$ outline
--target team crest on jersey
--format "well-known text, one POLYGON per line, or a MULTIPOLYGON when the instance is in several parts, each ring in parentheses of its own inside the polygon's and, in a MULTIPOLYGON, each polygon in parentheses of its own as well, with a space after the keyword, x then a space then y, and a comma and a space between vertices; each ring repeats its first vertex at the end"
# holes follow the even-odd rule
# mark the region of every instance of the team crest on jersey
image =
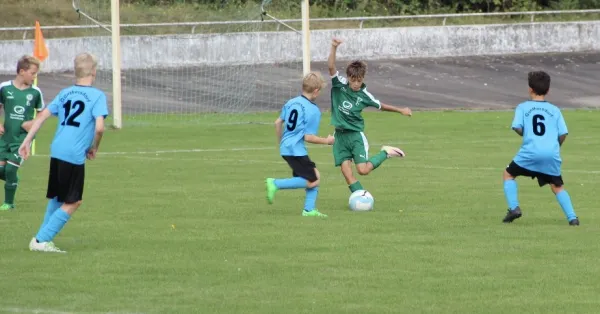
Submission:
POLYGON ((19 115, 23 115, 25 111, 25 108, 21 106, 15 106, 14 108, 14 112, 19 115))
POLYGON ((27 101, 26 106, 30 106, 30 102, 33 100, 33 96, 32 94, 28 94, 26 97, 27 101))

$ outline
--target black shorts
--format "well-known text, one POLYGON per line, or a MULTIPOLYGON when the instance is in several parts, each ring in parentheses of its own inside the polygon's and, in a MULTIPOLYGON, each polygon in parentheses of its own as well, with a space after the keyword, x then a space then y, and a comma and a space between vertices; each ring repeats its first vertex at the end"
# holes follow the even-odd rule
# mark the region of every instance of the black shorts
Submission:
POLYGON ((310 182, 314 182, 318 179, 315 171, 316 165, 314 162, 312 162, 308 156, 281 156, 286 161, 293 171, 292 175, 295 177, 302 177, 310 182))
POLYGON ((82 200, 84 185, 85 169, 85 165, 77 165, 61 160, 55 158, 51 158, 50 163, 49 177, 46 197, 50 199, 57 197, 58 202, 71 203, 75 203, 82 200))
POLYGON ((564 184, 563 181, 562 176, 554 176, 534 171, 531 171, 522 167, 517 165, 513 160, 506 169, 509 174, 514 177, 522 176, 531 177, 532 179, 537 178, 539 186, 541 187, 547 184, 552 184, 558 187, 562 186, 564 184))

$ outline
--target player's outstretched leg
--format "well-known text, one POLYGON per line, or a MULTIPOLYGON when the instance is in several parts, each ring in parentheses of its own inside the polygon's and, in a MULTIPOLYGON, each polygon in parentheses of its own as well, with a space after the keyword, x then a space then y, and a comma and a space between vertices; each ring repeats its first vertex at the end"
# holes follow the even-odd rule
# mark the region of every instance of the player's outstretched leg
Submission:
POLYGON ((1 211, 11 210, 15 208, 14 203, 15 196, 17 189, 19 179, 18 178, 17 173, 19 166, 10 162, 5 165, 5 183, 4 187, 5 193, 5 199, 3 203, 0 207, 1 211))
POLYGON ((51 199, 50 198, 47 204, 46 210, 42 224, 40 227, 40 229, 44 227, 50 220, 51 217, 57 209, 59 209, 64 203, 58 201, 56 197, 55 197, 51 199))
POLYGON ((357 171, 360 175, 367 175, 371 172, 379 167, 386 159, 394 157, 404 157, 406 154, 400 149, 396 147, 388 146, 383 146, 378 154, 375 155, 366 161, 367 162, 357 161, 356 165, 357 171))
POLYGON ((523 215, 519 206, 517 184, 515 178, 513 177, 505 170, 503 176, 504 181, 503 182, 505 198, 508 205, 508 212, 503 220, 504 223, 510 223, 516 219, 520 218, 523 215))
POLYGON ((65 203, 51 215, 49 221, 41 227, 36 236, 31 241, 29 246, 31 251, 54 252, 61 253, 65 253, 65 251, 61 250, 54 245, 53 240, 56 236, 64 227, 81 203, 81 201, 74 203, 65 203))
POLYGON ((569 193, 561 186, 557 186, 551 183, 551 188, 569 223, 569 225, 576 226, 580 224, 577 216, 574 210, 571 199, 569 193))
POLYGON ((281 189, 297 189, 306 188, 308 184, 307 180, 303 178, 299 177, 293 177, 289 178, 282 179, 268 178, 266 180, 266 184, 267 200, 269 204, 273 203, 276 192, 281 189))

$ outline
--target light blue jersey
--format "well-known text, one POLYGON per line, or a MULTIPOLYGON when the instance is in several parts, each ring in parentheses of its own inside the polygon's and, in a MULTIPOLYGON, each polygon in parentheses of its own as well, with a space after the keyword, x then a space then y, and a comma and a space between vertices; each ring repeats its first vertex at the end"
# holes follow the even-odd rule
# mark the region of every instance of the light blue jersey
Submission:
POLYGON ((52 114, 58 117, 58 124, 54 139, 51 145, 51 157, 59 159, 73 164, 80 165, 85 164, 86 154, 92 144, 95 133, 95 124, 96 118, 102 116, 106 118, 108 114, 106 95, 96 87, 86 86, 73 85, 73 86, 63 89, 47 107, 52 114))
POLYGON ((512 124, 513 129, 519 128, 523 130, 523 141, 520 149, 514 159, 516 164, 526 169, 550 175, 557 176, 561 175, 561 168, 562 160, 560 154, 560 146, 558 138, 563 135, 568 134, 566 123, 559 108, 549 102, 541 101, 526 101, 517 106, 512 124))
POLYGON ((306 156, 308 155, 304 140, 304 135, 317 135, 321 117, 321 112, 317 106, 304 96, 299 96, 290 100, 283 106, 280 117, 284 122, 282 137, 280 144, 280 154, 283 156, 306 156))

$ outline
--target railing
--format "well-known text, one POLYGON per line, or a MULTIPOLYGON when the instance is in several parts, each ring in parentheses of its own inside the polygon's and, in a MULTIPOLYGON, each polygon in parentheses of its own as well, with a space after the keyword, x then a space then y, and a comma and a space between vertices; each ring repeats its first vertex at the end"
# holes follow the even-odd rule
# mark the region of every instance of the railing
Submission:
MULTIPOLYGON (((483 17, 496 16, 530 16, 530 21, 534 22, 536 16, 542 15, 563 14, 583 14, 600 13, 600 9, 591 9, 587 10, 561 10, 512 12, 473 13, 438 14, 420 15, 385 16, 363 17, 316 18, 311 18, 309 22, 326 22, 355 21, 359 22, 359 28, 363 28, 364 21, 389 20, 428 19, 443 18, 442 25, 446 26, 446 20, 449 18, 485 16, 483 17)), ((277 23, 279 31, 280 22, 289 23, 300 23, 302 19, 282 19, 278 21, 272 20, 266 20, 262 21, 258 20, 220 21, 188 22, 158 23, 149 23, 121 24, 121 27, 130 27, 134 28, 141 27, 191 27, 191 34, 195 33, 196 27, 201 26, 226 25, 264 23, 277 23)), ((110 25, 67 25, 63 26, 43 26, 42 29, 47 30, 53 30, 103 28, 110 28, 110 25)), ((7 31, 24 31, 23 39, 26 39, 27 32, 34 30, 34 27, 2 27, 0 32, 7 31)))

